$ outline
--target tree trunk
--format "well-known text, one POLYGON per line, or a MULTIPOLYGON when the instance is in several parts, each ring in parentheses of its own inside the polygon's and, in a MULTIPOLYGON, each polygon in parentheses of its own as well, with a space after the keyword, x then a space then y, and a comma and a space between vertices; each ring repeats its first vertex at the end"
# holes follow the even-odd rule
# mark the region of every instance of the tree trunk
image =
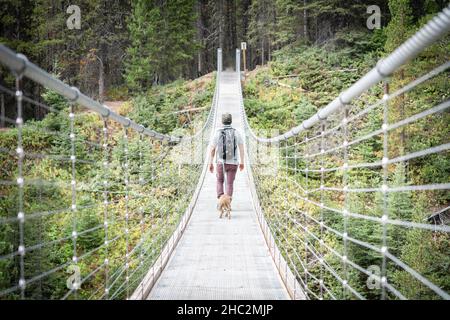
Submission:
POLYGON ((318 18, 316 14, 315 21, 315 37, 314 41, 317 42, 318 36, 318 18))
POLYGON ((264 46, 265 44, 264 37, 262 37, 261 42, 261 65, 262 67, 265 63, 265 50, 264 46))
POLYGON ((5 109, 4 96, 2 93, 0 96, 1 114, 0 112, 0 126, 1 128, 5 128, 5 109))
MULTIPOLYGON (((251 1, 249 0, 242 0, 241 2, 240 0, 241 7, 240 9, 242 13, 241 20, 241 28, 239 32, 239 34, 241 41, 245 41, 248 43, 247 35, 248 31, 249 17, 248 18, 249 13, 248 12, 251 1)), ((247 61, 247 70, 252 69, 251 60, 251 48, 247 47, 248 53, 247 57, 246 55, 247 61)))
POLYGON ((237 7, 236 6, 236 0, 233 0, 231 4, 231 20, 230 22, 231 26, 232 40, 231 38, 232 45, 232 49, 234 49, 238 48, 238 42, 236 14, 237 7))
MULTIPOLYGON (((405 126, 402 126, 400 137, 401 142, 399 143, 401 144, 400 149, 400 155, 404 155, 405 153, 405 145, 406 137, 405 126)), ((405 117, 405 96, 403 93, 400 97, 400 120, 403 120, 405 117)), ((403 83, 405 78, 404 69, 401 69, 400 74, 401 83, 403 83)))
POLYGON ((104 97, 105 99, 104 92, 105 88, 104 79, 104 66, 103 62, 99 57, 99 78, 98 82, 99 90, 98 94, 99 96, 99 100, 102 104, 104 101, 104 97))
POLYGON ((200 49, 197 56, 198 61, 197 74, 197 76, 201 76, 202 74, 202 57, 200 49))
POLYGON ((218 9, 219 15, 219 47, 223 49, 221 50, 224 50, 224 38, 223 33, 224 29, 223 22, 223 0, 219 0, 218 2, 219 10, 218 9))
POLYGON ((196 9, 197 13, 197 21, 196 25, 197 29, 197 39, 198 43, 202 44, 202 47, 198 49, 197 60, 198 58, 197 65, 197 76, 201 76, 202 74, 202 59, 203 41, 202 20, 202 12, 201 7, 202 5, 200 1, 197 1, 196 9))
POLYGON ((303 18, 303 26, 304 36, 305 40, 308 40, 307 29, 307 12, 306 8, 305 8, 307 4, 307 0, 304 0, 303 18))
MULTIPOLYGON (((40 105, 36 105, 34 108, 34 118, 37 120, 41 120, 43 118, 42 115, 42 109, 40 105)), ((36 97, 40 97, 39 92, 39 86, 34 86, 33 90, 34 92, 34 96, 36 97)))

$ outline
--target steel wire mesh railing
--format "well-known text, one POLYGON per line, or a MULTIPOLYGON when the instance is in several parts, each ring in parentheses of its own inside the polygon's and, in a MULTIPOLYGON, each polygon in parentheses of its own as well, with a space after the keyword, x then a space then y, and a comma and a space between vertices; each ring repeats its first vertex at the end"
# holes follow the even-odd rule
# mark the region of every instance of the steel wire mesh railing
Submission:
MULTIPOLYGON (((397 71, 406 63, 439 39, 442 47, 448 47, 447 33, 450 28, 450 6, 433 19, 406 42, 332 102, 300 125, 284 134, 271 138, 261 137, 251 128, 242 99, 241 104, 243 121, 245 125, 247 151, 260 208, 276 244, 307 298, 314 299, 450 299, 449 264, 450 227, 445 219, 437 220, 435 212, 441 214, 448 209, 450 184, 448 163, 450 90, 448 78, 449 60, 445 53, 435 59, 439 64, 417 75, 410 82, 396 81, 397 71)), ((418 61, 414 60, 405 66, 413 66, 418 61)))
POLYGON ((217 102, 217 85, 208 117, 198 132, 191 136, 188 132, 182 137, 165 135, 145 128, 118 114, 61 82, 2 45, 0 45, 0 63, 6 67, 2 72, 0 93, 11 97, 7 102, 15 108, 16 120, 4 116, 2 120, 14 126, 1 132, 0 153, 1 164, 0 189, 0 299, 117 299, 130 298, 139 284, 161 255, 168 254, 164 249, 174 232, 192 208, 189 204, 204 166, 206 148, 214 119, 217 102), (52 95, 54 104, 46 105, 23 93, 27 80, 40 85, 52 95), (41 121, 23 122, 24 103, 30 108, 44 108, 49 114, 41 121), (8 88, 7 76, 14 79, 14 88, 8 88))

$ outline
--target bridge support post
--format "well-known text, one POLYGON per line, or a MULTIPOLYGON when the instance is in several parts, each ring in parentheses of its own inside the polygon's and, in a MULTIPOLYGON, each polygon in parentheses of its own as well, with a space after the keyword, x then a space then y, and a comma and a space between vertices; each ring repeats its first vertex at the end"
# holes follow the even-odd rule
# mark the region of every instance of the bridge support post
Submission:
POLYGON ((236 49, 236 71, 238 74, 240 79, 240 73, 241 69, 240 64, 240 50, 238 49, 236 49))
POLYGON ((205 158, 204 142, 204 134, 202 130, 201 139, 201 158, 202 156, 201 161, 203 165, 205 158))
POLYGON ((219 75, 222 71, 223 64, 222 63, 222 50, 223 49, 219 48, 217 50, 217 71, 219 75))

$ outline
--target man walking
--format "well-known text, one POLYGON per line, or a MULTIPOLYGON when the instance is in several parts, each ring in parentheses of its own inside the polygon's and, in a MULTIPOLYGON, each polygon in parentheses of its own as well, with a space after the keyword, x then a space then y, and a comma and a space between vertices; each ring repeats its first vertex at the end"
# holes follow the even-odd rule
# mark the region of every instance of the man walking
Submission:
POLYGON ((232 115, 229 113, 223 113, 222 118, 223 128, 219 129, 216 133, 211 144, 210 171, 212 174, 214 171, 214 167, 213 163, 214 157, 217 153, 216 161, 217 167, 216 172, 217 182, 216 189, 218 199, 224 194, 224 180, 226 183, 225 190, 227 195, 229 195, 232 199, 233 191, 233 186, 238 166, 239 166, 241 172, 244 168, 244 151, 243 140, 239 132, 231 126, 232 120, 232 115), (237 154, 237 149, 239 149, 240 161, 238 161, 237 154))

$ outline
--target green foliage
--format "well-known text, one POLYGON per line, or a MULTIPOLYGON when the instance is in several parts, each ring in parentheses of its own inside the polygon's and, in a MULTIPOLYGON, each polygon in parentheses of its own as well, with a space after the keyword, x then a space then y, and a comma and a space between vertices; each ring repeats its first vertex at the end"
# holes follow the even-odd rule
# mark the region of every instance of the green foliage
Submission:
MULTIPOLYGON (((250 18, 249 30, 248 34, 251 44, 255 45, 255 48, 259 44, 264 47, 264 41, 268 41, 269 39, 274 37, 275 21, 275 17, 276 11, 274 2, 269 0, 257 0, 252 2, 249 11, 250 18)), ((264 52, 260 52, 260 55, 264 54, 264 52)))
MULTIPOLYGON (((401 248, 401 259, 408 265, 446 292, 450 291, 450 237, 446 234, 434 233, 416 229, 406 230, 404 244, 401 248)), ((436 294, 432 293, 428 288, 404 270, 397 268, 393 268, 392 277, 392 282, 397 285, 401 284, 405 295, 411 299, 437 299, 436 294)), ((412 220, 418 221, 423 218, 423 210, 427 208, 417 206, 412 220)), ((426 203, 426 199, 422 199, 422 203, 426 203)))
POLYGON ((274 2, 276 3, 277 13, 276 36, 274 40, 275 44, 283 45, 294 42, 301 35, 300 31, 304 32, 305 30, 302 28, 305 22, 304 17, 304 13, 303 8, 299 1, 291 0, 278 0, 274 2))
MULTIPOLYGON (((307 253, 304 242, 308 240, 311 250, 322 253, 328 264, 342 277, 346 276, 352 288, 368 299, 380 299, 381 290, 367 288, 368 275, 347 264, 346 269, 337 254, 346 254, 348 260, 363 268, 382 265, 381 254, 352 241, 345 242, 336 233, 346 232, 351 237, 377 247, 383 246, 383 231, 389 252, 445 291, 449 292, 450 238, 446 233, 389 224, 384 229, 382 224, 371 219, 387 215, 389 219, 420 223, 427 223, 430 214, 448 206, 449 200, 448 192, 434 191, 408 191, 383 193, 379 192, 317 192, 321 182, 321 175, 291 170, 296 165, 297 169, 343 166, 342 151, 332 152, 321 157, 303 158, 304 153, 318 152, 321 147, 319 139, 304 144, 305 133, 295 139, 298 144, 287 150, 281 149, 277 179, 264 175, 264 166, 255 165, 253 171, 257 181, 258 194, 266 217, 274 232, 283 225, 284 231, 276 234, 279 247, 283 249, 285 258, 301 272, 304 262, 309 262, 308 272, 318 278, 322 277, 327 290, 322 290, 325 298, 330 298, 330 293, 339 298, 353 298, 349 292, 345 293, 339 281, 334 276, 314 262, 316 258, 313 252, 307 253), (330 208, 343 208, 368 218, 344 217, 334 210, 320 209, 319 202, 330 208), (324 241, 324 246, 297 225, 305 226, 324 241), (334 231, 320 229, 317 222, 321 220, 334 231), (284 157, 297 154, 295 161, 284 157), (286 215, 297 222, 283 220, 286 215), (315 206, 304 199, 316 201, 315 206), (285 164, 292 168, 286 173, 285 164), (333 248, 333 252, 323 247, 333 248)), ((274 53, 274 59, 268 66, 251 73, 244 86, 245 106, 252 127, 263 131, 277 129, 282 133, 298 125, 356 81, 382 56, 392 51, 431 16, 416 19, 407 1, 390 1, 392 19, 387 28, 369 33, 353 29, 344 29, 320 46, 308 46, 301 42, 288 45, 274 53)), ((388 159, 448 143, 449 122, 448 113, 430 116, 388 133, 388 159)), ((448 155, 444 152, 390 165, 386 168, 386 184, 392 188, 448 182, 449 162, 448 155)), ((388 123, 393 123, 412 116, 448 100, 449 90, 448 76, 442 73, 415 89, 390 101, 387 110, 388 123)), ((430 47, 411 63, 406 65, 389 80, 391 93, 448 60, 448 37, 430 47)), ((386 259, 386 272, 389 283, 406 297, 412 299, 435 299, 439 296, 390 259, 386 259)), ((383 134, 352 145, 348 150, 348 163, 375 163, 383 157, 383 134)), ((348 125, 348 142, 382 128, 383 110, 381 105, 348 125)), ((359 168, 346 171, 346 184, 351 188, 374 188, 383 184, 383 169, 359 168)), ((383 95, 383 86, 375 86, 360 98, 353 101, 349 110, 352 115, 377 101, 383 95)), ((325 185, 343 187, 344 173, 338 170, 324 174, 325 185)), ((336 136, 330 134, 325 149, 342 144, 339 130, 336 136)), ((335 126, 341 121, 342 113, 328 118, 327 128, 335 126)), ((316 293, 320 292, 320 286, 310 278, 309 286, 316 293)), ((316 125, 308 133, 308 137, 318 135, 321 131, 316 125)), ((430 14, 439 9, 429 3, 424 5, 430 14)), ((387 298, 397 298, 387 290, 387 298)))
POLYGON ((117 86, 119 87, 114 87, 109 89, 107 95, 110 100, 114 101, 127 100, 129 97, 129 90, 127 86, 117 86))
POLYGON ((212 99, 214 90, 213 86, 215 82, 211 79, 204 82, 197 80, 193 82, 187 82, 180 80, 176 81, 164 86, 156 86, 149 89, 146 94, 139 95, 133 99, 133 109, 129 116, 145 126, 153 129, 159 132, 168 134, 179 128, 185 128, 192 125, 191 112, 179 112, 185 109, 190 109, 205 108, 200 114, 205 117, 209 110, 212 99))
MULTIPOLYGON (((68 291, 66 281, 72 272, 68 268, 77 255, 83 283, 77 298, 98 298, 104 293, 105 273, 104 259, 108 256, 109 262, 110 288, 113 298, 124 298, 125 292, 119 287, 125 280, 125 275, 120 268, 124 266, 127 243, 129 250, 139 246, 130 257, 131 291, 136 286, 156 259, 162 246, 172 234, 189 203, 201 172, 197 164, 178 164, 177 157, 168 156, 177 151, 173 147, 145 138, 141 143, 136 132, 128 132, 128 157, 125 153, 125 144, 123 128, 108 120, 109 134, 108 174, 104 172, 103 131, 103 119, 96 114, 75 106, 74 131, 76 192, 75 199, 77 210, 72 212, 72 191, 70 185, 72 177, 69 106, 65 100, 51 90, 42 94, 46 104, 55 109, 41 121, 27 121, 22 130, 22 144, 26 154, 23 164, 23 173, 26 183, 24 187, 24 211, 26 215, 23 232, 27 249, 23 266, 26 279, 36 278, 26 285, 25 299, 61 299, 68 291), (103 194, 105 178, 108 182, 107 233, 104 226, 105 210, 103 194), (130 175, 128 189, 124 181, 126 157, 128 158, 130 175), (145 218, 142 230, 140 225, 141 211, 145 218), (139 243, 142 235, 145 239, 140 250, 139 243), (125 228, 129 229, 128 240, 124 235, 125 228), (75 229, 78 235, 75 242, 72 235, 75 229), (143 265, 138 269, 141 252, 143 265), (106 236, 111 243, 105 245, 106 236), (128 221, 125 217, 126 210, 129 214, 128 221), (143 179, 143 184, 139 184, 139 178, 143 179), (39 279, 46 272, 50 273, 39 279)), ((178 81, 169 85, 152 88, 147 94, 137 98, 129 115, 134 120, 157 130, 164 130, 168 133, 176 127, 183 133, 193 131, 193 126, 203 123, 204 115, 209 112, 214 87, 214 77, 210 76, 191 82, 178 81), (162 115, 178 111, 186 107, 207 107, 200 112, 191 112, 191 118, 182 120, 180 116, 170 116, 167 121, 161 121, 162 115)), ((19 195, 16 183, 0 185, 0 255, 5 256, 17 252, 19 241, 19 225, 16 220, 19 195)), ((0 148, 11 152, 1 152, 0 157, 2 181, 15 181, 18 175, 17 157, 14 152, 17 145, 18 130, 14 128, 0 132, 0 148)), ((0 260, 0 285, 3 289, 16 286, 19 280, 20 261, 17 256, 0 260)), ((20 293, 14 292, 6 296, 9 300, 20 298, 20 293)))
POLYGON ((389 0, 389 9, 391 13, 391 19, 385 31, 387 39, 385 46, 386 52, 391 52, 401 44, 411 35, 414 30, 410 28, 412 21, 412 11, 410 5, 410 0, 389 0))
POLYGON ((55 92, 50 90, 46 90, 42 95, 42 97, 47 105, 52 106, 52 108, 57 110, 58 111, 64 110, 68 110, 69 105, 66 99, 62 96, 55 92))
POLYGON ((379 44, 379 38, 364 32, 347 32, 342 34, 325 46, 309 46, 299 43, 287 46, 274 53, 274 60, 270 63, 269 68, 263 68, 248 80, 244 86, 245 104, 252 125, 261 129, 269 128, 285 131, 307 119, 311 116, 321 107, 327 104, 344 89, 348 87, 358 79, 369 67, 375 63, 377 55, 371 50, 379 44), (360 44, 353 48, 355 42, 360 44))
POLYGON ((133 4, 133 10, 128 27, 130 32, 131 44, 127 51, 128 55, 126 74, 126 81, 130 88, 141 92, 146 90, 153 84, 166 83, 182 76, 187 64, 192 61, 193 55, 197 46, 193 39, 195 34, 194 23, 196 18, 193 0, 183 1, 178 0, 161 3, 154 1, 135 0, 133 4))
MULTIPOLYGON (((364 29, 367 5, 358 0, 305 1, 283 0, 238 1, 239 32, 224 28, 224 20, 233 21, 233 12, 220 1, 202 1, 198 3, 200 17, 195 14, 195 1, 143 1, 83 1, 79 2, 83 15, 82 31, 65 29, 66 2, 49 0, 27 1, 4 0, 0 14, 1 42, 26 55, 45 69, 56 72, 91 95, 97 91, 99 67, 104 64, 109 98, 126 99, 130 91, 140 93, 132 102, 128 116, 137 122, 160 132, 178 134, 189 132, 202 123, 211 101, 214 81, 198 86, 180 80, 166 86, 160 85, 190 75, 194 56, 207 67, 213 65, 217 44, 234 48, 240 34, 249 40, 249 65, 274 59, 269 65, 254 72, 245 83, 245 105, 252 128, 285 131, 307 119, 357 80, 383 55, 390 53, 444 5, 442 1, 376 0, 372 3, 389 8, 382 20, 388 27, 370 32, 364 29), (206 108, 200 112, 179 112, 188 108, 206 108)), ((57 112, 51 112, 41 121, 29 121, 23 128, 23 148, 30 155, 24 160, 23 173, 27 181, 50 181, 50 185, 32 184, 24 186, 26 221, 24 227, 26 248, 43 243, 43 247, 26 252, 24 267, 27 280, 71 261, 74 255, 82 258, 78 263, 84 276, 99 268, 99 272, 84 282, 78 298, 89 298, 104 282, 103 264, 105 256, 110 259, 109 274, 120 275, 109 291, 123 297, 119 287, 125 276, 121 273, 127 244, 133 247, 141 240, 140 214, 145 215, 144 267, 131 278, 138 281, 157 257, 159 250, 174 230, 189 201, 199 174, 198 165, 177 165, 171 157, 161 157, 168 146, 147 141, 142 145, 135 134, 130 134, 128 143, 131 180, 127 190, 124 180, 125 142, 122 128, 110 126, 110 169, 107 178, 100 165, 105 156, 100 148, 103 122, 95 114, 78 110, 75 120, 75 145, 78 212, 71 212, 72 194, 70 187, 61 187, 52 183, 70 184, 71 178, 68 103, 56 93, 46 90, 41 98, 57 112), (103 180, 109 179, 108 232, 104 230, 103 180), (71 232, 75 229, 81 232, 74 244, 71 232), (122 237, 124 228, 130 228, 129 238, 122 237), (106 236, 112 243, 107 247, 103 245, 106 236), (141 159, 135 156, 140 150, 146 155, 141 159), (138 185, 139 173, 146 185, 138 185), (127 209, 130 214, 127 222, 124 213, 127 209)), ((368 298, 379 299, 380 291, 366 288, 366 275, 347 265, 346 270, 337 254, 346 254, 349 260, 364 268, 381 264, 381 255, 350 241, 345 245, 341 237, 332 232, 324 232, 314 220, 322 219, 328 227, 379 247, 382 241, 383 225, 366 219, 344 218, 334 210, 320 208, 301 197, 323 202, 328 208, 343 208, 373 218, 388 214, 390 219, 424 223, 431 213, 448 206, 450 195, 443 191, 375 193, 319 193, 320 174, 282 171, 276 177, 260 175, 265 168, 255 165, 258 191, 269 224, 283 253, 302 271, 301 261, 307 261, 309 272, 316 277, 322 276, 329 291, 324 291, 324 298, 349 298, 334 275, 321 268, 305 243, 316 249, 339 275, 348 275, 351 286, 368 298), (314 237, 298 227, 299 222, 325 241, 322 247, 314 237)), ((450 240, 449 235, 389 224, 386 228, 388 251, 448 293, 450 289, 450 240)), ((449 114, 445 113, 429 117, 389 133, 388 159, 448 142, 449 114)), ((448 182, 450 161, 446 152, 387 166, 387 185, 394 187, 448 182)), ((448 73, 443 73, 412 91, 389 101, 388 122, 394 123, 449 99, 448 73)), ((0 185, 0 257, 18 251, 19 225, 13 220, 17 217, 18 187, 13 183, 0 185)), ((393 92, 448 59, 448 36, 391 77, 390 88, 393 92)), ((436 295, 399 266, 387 260, 388 281, 409 299, 435 299, 436 295)), ((62 269, 27 285, 26 298, 61 298, 66 292, 67 269, 62 269)), ((0 148, 11 151, 0 153, 0 171, 3 180, 15 181, 19 173, 15 154, 18 130, 0 131, 0 148)), ((373 163, 383 156, 382 138, 374 137, 349 148, 349 163, 373 163)), ((379 186, 383 182, 381 170, 364 168, 349 171, 346 177, 348 186, 359 188, 379 186)), ((382 121, 379 107, 348 127, 350 138, 355 139, 380 128, 382 121)), ((19 282, 19 258, 0 260, 0 288, 14 287, 19 282)), ((343 165, 340 154, 323 156, 323 163, 299 157, 295 161, 298 168, 343 165)), ((382 86, 376 86, 351 105, 352 113, 376 101, 383 93, 382 86)), ((343 185, 344 173, 338 171, 325 174, 326 182, 334 186, 343 185)), ((310 151, 300 145, 297 154, 318 151, 320 144, 312 142, 310 151)), ((294 160, 282 158, 280 164, 293 166, 294 160)), ((309 281, 310 288, 318 292, 321 288, 313 281, 309 281)), ((130 264, 134 271, 139 261, 135 255, 130 264)), ((340 122, 338 115, 328 121, 340 122)), ((340 144, 339 140, 330 139, 332 144, 340 144)), ((20 298, 14 292, 8 298, 20 298)), ((285 153, 292 157, 294 150, 285 153)))

